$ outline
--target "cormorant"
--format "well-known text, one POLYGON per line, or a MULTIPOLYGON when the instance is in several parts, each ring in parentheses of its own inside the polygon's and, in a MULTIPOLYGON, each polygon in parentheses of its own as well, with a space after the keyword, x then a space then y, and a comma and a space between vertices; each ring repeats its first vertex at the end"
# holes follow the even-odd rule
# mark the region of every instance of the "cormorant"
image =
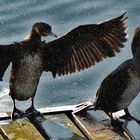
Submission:
POLYGON ((90 67, 96 63, 100 62, 103 58, 115 56, 115 52, 120 52, 120 48, 124 47, 123 43, 127 41, 126 36, 127 36, 125 22, 127 17, 124 17, 125 13, 118 17, 102 23, 98 24, 81 25, 71 31, 65 35, 53 41, 46 43, 43 41, 41 41, 41 36, 45 36, 52 35, 56 37, 56 35, 52 33, 52 29, 50 25, 46 23, 35 23, 32 27, 32 29, 28 36, 23 41, 14 43, 9 45, 0 45, 0 79, 2 80, 5 71, 10 63, 12 63, 12 67, 10 81, 10 95, 12 98, 14 103, 14 107, 12 117, 14 119, 24 116, 22 112, 16 108, 15 100, 23 101, 32 98, 32 104, 30 108, 26 110, 26 113, 33 112, 35 111, 34 106, 34 98, 39 80, 41 75, 43 71, 48 71, 52 72, 54 79, 56 75, 65 75, 69 73, 73 73, 77 71, 83 70, 90 67))
POLYGON ((111 119, 111 123, 114 125, 116 125, 115 121, 112 115, 112 113, 116 112, 120 110, 124 110, 126 114, 123 117, 127 119, 133 119, 140 123, 140 121, 133 116, 129 113, 128 107, 130 104, 138 94, 140 90, 140 27, 137 27, 135 30, 134 35, 131 46, 132 46, 132 50, 133 58, 129 59, 124 62, 117 68, 104 79, 101 84, 100 87, 97 92, 95 103, 95 108, 93 109, 98 110, 96 109, 103 110, 111 119))

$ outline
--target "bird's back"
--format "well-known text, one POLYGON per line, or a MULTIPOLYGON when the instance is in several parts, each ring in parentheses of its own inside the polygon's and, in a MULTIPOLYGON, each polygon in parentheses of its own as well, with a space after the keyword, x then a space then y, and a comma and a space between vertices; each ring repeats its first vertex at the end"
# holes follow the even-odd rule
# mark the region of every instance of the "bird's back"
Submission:
MULTIPOLYGON (((130 97, 128 100, 131 101, 129 100, 133 98, 134 100, 133 93, 133 92, 137 94, 137 89, 138 91, 140 87, 137 83, 139 82, 140 84, 140 79, 137 75, 134 64, 133 59, 129 59, 131 60, 128 60, 123 63, 115 70, 104 79, 100 86, 100 87, 97 92, 97 98, 96 102, 95 109, 100 109, 109 112, 115 112, 119 110, 123 109, 123 106, 118 106, 120 102, 121 105, 121 102, 126 102, 123 104, 125 104, 124 106, 126 106, 129 104, 124 100, 126 97, 126 100, 128 95, 130 97), (130 95, 129 95, 125 93, 129 91, 130 95), (135 83, 134 85, 134 81, 137 81, 136 85, 135 83), (132 86, 134 90, 132 90, 131 86, 132 86), (132 93, 132 97, 131 95, 132 93)), ((135 94, 134 96, 136 96, 135 94)))

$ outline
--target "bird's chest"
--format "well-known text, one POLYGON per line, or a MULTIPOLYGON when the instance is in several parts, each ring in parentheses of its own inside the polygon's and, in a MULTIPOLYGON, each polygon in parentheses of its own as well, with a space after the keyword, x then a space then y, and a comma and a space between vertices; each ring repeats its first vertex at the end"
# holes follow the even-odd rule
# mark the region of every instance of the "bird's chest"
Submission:
POLYGON ((20 60, 20 62, 16 68, 13 69, 15 69, 12 75, 13 79, 11 80, 12 90, 15 92, 11 94, 14 94, 15 98, 19 100, 25 100, 29 98, 34 95, 36 90, 42 71, 42 59, 39 54, 27 54, 29 55, 24 55, 20 60))
POLYGON ((138 75, 132 74, 128 85, 126 89, 125 89, 123 94, 122 94, 120 98, 119 105, 118 103, 119 108, 126 108, 134 99, 138 94, 140 90, 140 77, 136 76, 138 75))
POLYGON ((27 73, 28 75, 32 76, 37 73, 40 72, 42 65, 42 59, 40 55, 38 54, 27 54, 29 55, 24 55, 21 59, 19 65, 19 70, 22 74, 23 71, 23 73, 27 73))

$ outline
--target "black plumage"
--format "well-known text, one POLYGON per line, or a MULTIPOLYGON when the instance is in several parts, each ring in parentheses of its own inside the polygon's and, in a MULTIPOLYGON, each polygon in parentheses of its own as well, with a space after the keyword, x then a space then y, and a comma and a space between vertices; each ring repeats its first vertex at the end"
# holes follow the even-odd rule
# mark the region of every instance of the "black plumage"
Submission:
POLYGON ((114 120, 112 114, 113 113, 123 109, 125 112, 126 113, 125 118, 132 118, 139 122, 133 115, 132 117, 128 110, 128 107, 133 100, 138 94, 140 90, 140 29, 138 26, 135 31, 131 46, 132 46, 132 48, 133 58, 128 60, 127 60, 123 63, 110 74, 103 80, 97 92, 97 95, 95 103, 95 110, 100 109, 98 110, 102 110, 105 112, 110 116, 112 122, 113 124, 114 120))

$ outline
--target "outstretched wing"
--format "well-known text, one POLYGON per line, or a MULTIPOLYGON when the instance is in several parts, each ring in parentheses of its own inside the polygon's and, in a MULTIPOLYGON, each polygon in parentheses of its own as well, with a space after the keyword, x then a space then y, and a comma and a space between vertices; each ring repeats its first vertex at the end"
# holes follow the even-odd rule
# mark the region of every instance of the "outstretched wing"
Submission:
POLYGON ((11 61, 14 51, 14 44, 9 44, 11 45, 0 45, 0 81, 2 81, 2 78, 7 68, 11 61))
POLYGON ((100 62, 103 58, 115 56, 115 52, 120 52, 120 48, 124 47, 123 43, 127 41, 126 36, 127 36, 125 23, 126 17, 124 12, 124 14, 118 17, 103 23, 97 24, 83 25, 76 28, 71 31, 62 37, 46 44, 45 49, 44 56, 45 70, 47 71, 51 71, 54 77, 55 77, 57 73, 59 76, 64 75, 70 73, 74 73, 76 70, 79 71, 84 69, 90 67, 96 63, 100 62))

